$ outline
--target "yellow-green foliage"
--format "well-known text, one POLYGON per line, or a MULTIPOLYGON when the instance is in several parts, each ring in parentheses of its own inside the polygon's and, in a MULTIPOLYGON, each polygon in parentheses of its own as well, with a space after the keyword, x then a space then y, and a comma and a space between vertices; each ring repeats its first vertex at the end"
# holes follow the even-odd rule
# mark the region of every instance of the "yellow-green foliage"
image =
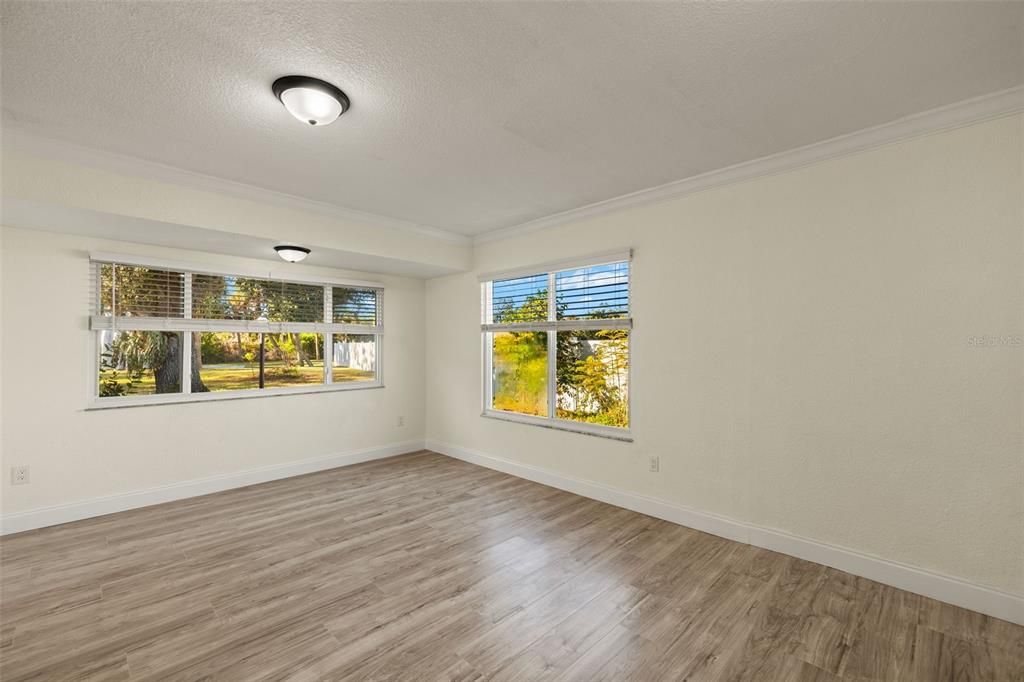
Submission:
MULTIPOLYGON (((628 330, 609 329, 605 330, 559 332, 556 341, 556 358, 557 396, 557 414, 559 418, 628 428, 628 330)), ((501 332, 493 334, 493 408, 538 416, 547 416, 548 385, 547 380, 548 363, 547 332, 501 332)), ((547 315, 547 290, 541 290, 530 296, 519 306, 507 305, 494 313, 495 321, 507 323, 543 320, 547 315)))
POLYGON ((617 329, 607 330, 567 332, 560 334, 558 346, 558 402, 557 417, 567 419, 620 427, 628 427, 628 331, 617 329), (584 356, 584 341, 594 341, 593 354, 584 356), (572 405, 576 405, 576 409, 567 409, 572 405))
POLYGON ((493 368, 494 372, 493 405, 495 409, 513 411, 525 414, 547 416, 547 334, 542 332, 503 332, 494 334, 493 368))

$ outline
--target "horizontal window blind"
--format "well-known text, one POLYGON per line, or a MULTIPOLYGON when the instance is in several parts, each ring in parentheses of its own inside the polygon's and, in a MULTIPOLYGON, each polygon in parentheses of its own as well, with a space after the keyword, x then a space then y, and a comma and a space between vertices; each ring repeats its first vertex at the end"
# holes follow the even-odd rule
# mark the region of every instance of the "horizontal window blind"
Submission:
POLYGON ((512 278, 482 282, 482 330, 491 332, 504 331, 530 331, 605 329, 632 329, 630 306, 630 260, 623 260, 531 274, 512 278))
POLYGON ((378 291, 370 289, 360 289, 340 287, 332 287, 332 322, 337 323, 376 325, 378 321, 378 291))
POLYGON ((323 321, 324 307, 324 286, 280 281, 217 275, 195 274, 192 280, 192 317, 196 319, 249 320, 264 320, 274 322, 314 322, 323 321))
POLYGON ((140 317, 183 318, 185 310, 185 273, 123 264, 105 263, 99 265, 99 314, 117 317, 140 317))
POLYGON ((491 287, 491 321, 495 323, 514 323, 548 319, 548 300, 549 278, 547 273, 494 281, 491 287))
POLYGON ((556 313, 558 319, 600 319, 629 317, 629 265, 625 261, 560 272, 556 273, 556 313))
POLYGON ((211 274, 198 271, 163 269, 154 265, 93 260, 93 308, 89 327, 95 330, 128 329, 162 331, 194 331, 301 332, 355 334, 383 334, 381 319, 381 289, 373 287, 350 287, 228 274, 211 274))

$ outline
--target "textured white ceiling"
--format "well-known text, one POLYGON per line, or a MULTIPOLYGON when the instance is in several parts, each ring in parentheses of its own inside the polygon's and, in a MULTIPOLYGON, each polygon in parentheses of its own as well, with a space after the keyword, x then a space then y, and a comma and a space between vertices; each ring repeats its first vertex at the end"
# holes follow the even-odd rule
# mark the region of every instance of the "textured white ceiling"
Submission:
POLYGON ((5 123, 86 145, 367 212, 469 234, 501 228, 814 142, 1024 82, 1024 2, 990 3, 583 3, 27 2, 5 0, 2 5, 2 103, 5 123), (335 82, 352 98, 352 110, 322 130, 300 125, 274 99, 269 86, 276 77, 295 72, 335 82))

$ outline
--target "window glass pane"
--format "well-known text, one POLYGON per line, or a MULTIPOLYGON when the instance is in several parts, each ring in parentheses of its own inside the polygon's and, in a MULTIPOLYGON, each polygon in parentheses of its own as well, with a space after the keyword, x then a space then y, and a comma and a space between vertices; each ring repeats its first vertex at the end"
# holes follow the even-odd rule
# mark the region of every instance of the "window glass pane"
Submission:
POLYGON ((137 266, 105 263, 99 265, 100 281, 100 314, 107 315, 145 317, 169 317, 180 318, 184 316, 184 273, 137 266))
POLYGON ((377 296, 376 291, 338 287, 334 287, 332 291, 332 317, 334 323, 341 323, 374 325, 378 324, 377 319, 377 296))
POLYGON ((323 335, 310 333, 284 333, 282 334, 265 334, 265 388, 273 388, 324 384, 323 335))
POLYGON ((193 363, 193 373, 198 375, 198 388, 193 378, 193 392, 214 392, 230 390, 258 389, 260 384, 259 369, 260 345, 260 334, 244 332, 196 332, 193 336, 193 343, 196 351, 193 363))
POLYGON ((629 356, 629 331, 621 329, 559 332, 557 339, 557 383, 556 414, 557 418, 625 428, 629 426, 628 398, 629 356))
POLYGON ((629 313, 629 265, 626 261, 558 272, 556 276, 556 310, 558 319, 602 319, 627 317, 629 313))
POLYGON ((544 320, 548 319, 548 277, 545 273, 531 276, 505 280, 497 280, 492 283, 492 323, 511 323, 544 320))
POLYGON ((264 319, 276 322, 323 322, 324 286, 240 277, 196 274, 192 282, 193 317, 197 319, 222 319, 255 320, 264 319))
POLYGON ((118 331, 106 330, 98 333, 100 357, 99 362, 98 397, 176 393, 181 393, 183 334, 178 332, 118 331))
POLYGON ((334 334, 333 338, 332 351, 332 383, 339 383, 371 381, 376 380, 376 353, 377 347, 375 335, 352 335, 334 334))
POLYGON ((282 387, 323 384, 324 378, 322 335, 305 333, 270 334, 223 332, 195 332, 194 336, 195 352, 193 363, 194 371, 192 389, 194 393, 254 389, 282 387))
POLYGON ((492 407, 496 409, 538 416, 548 416, 547 391, 548 352, 546 332, 501 332, 492 334, 492 407))

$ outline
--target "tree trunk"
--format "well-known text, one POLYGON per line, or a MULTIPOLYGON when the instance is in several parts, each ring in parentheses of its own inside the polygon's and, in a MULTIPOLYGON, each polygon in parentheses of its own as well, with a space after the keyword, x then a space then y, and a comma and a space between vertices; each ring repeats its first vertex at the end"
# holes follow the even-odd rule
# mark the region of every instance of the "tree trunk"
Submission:
MULTIPOLYGON (((159 394, 166 393, 180 393, 182 389, 181 384, 183 356, 181 345, 181 337, 175 332, 164 332, 166 339, 166 353, 162 363, 153 368, 155 384, 155 392, 159 394)), ((191 392, 196 393, 208 392, 209 390, 202 381, 200 376, 201 360, 201 350, 199 344, 193 343, 193 358, 191 372, 191 392)))
POLYGON ((302 349, 300 335, 297 333, 292 333, 291 338, 296 351, 297 361, 300 366, 312 366, 312 363, 307 353, 302 349))
POLYGON ((264 334, 262 338, 264 343, 268 338, 277 354, 280 359, 286 361, 286 357, 281 348, 276 334, 264 334))
POLYGON ((202 382, 200 371, 202 367, 202 358, 201 341, 197 339, 200 335, 196 334, 193 338, 191 377, 191 393, 198 393, 209 392, 209 388, 202 382))
POLYGON ((166 353, 161 364, 154 367, 155 392, 159 394, 166 393, 179 393, 181 389, 182 363, 182 355, 180 345, 180 338, 177 333, 169 332, 164 332, 166 343, 166 353))

